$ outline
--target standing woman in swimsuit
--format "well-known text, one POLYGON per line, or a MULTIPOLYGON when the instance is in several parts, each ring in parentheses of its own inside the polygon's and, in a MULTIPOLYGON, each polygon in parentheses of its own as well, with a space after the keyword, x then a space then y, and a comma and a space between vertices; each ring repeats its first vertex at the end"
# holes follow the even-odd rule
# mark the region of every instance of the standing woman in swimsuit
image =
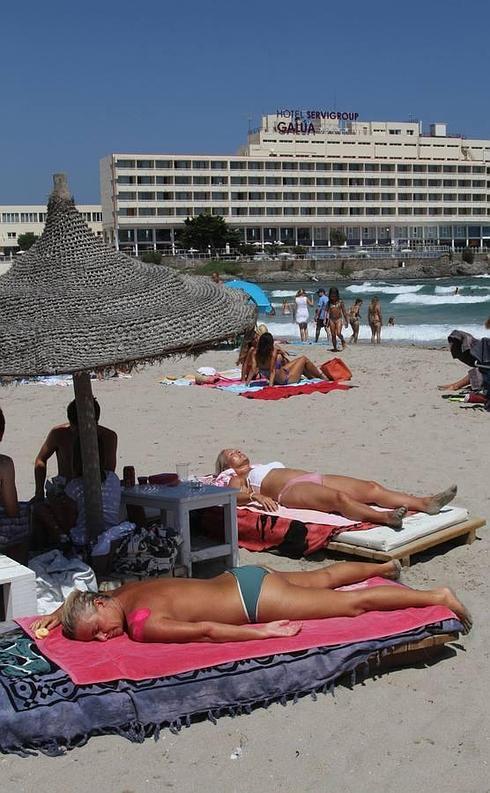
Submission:
POLYGON ((258 340, 256 349, 251 351, 251 364, 246 380, 247 384, 258 375, 263 378, 267 378, 270 386, 277 385, 286 385, 298 382, 302 375, 308 379, 318 378, 324 380, 328 378, 305 356, 301 356, 290 361, 284 351, 274 343, 273 335, 269 333, 263 333, 258 340))
POLYGON ((375 296, 371 299, 368 311, 368 322, 370 326, 372 335, 371 338, 371 344, 380 343, 381 339, 381 329, 383 322, 379 298, 375 296))
POLYGON ((354 303, 349 310, 349 319, 353 334, 348 342, 357 344, 358 340, 360 325, 360 312, 363 301, 359 298, 357 298, 354 303))
POLYGON ((337 343, 337 337, 339 338, 343 349, 346 347, 342 331, 343 327, 348 328, 348 316, 343 302, 340 298, 337 287, 331 287, 329 291, 329 324, 332 340, 333 350, 338 352, 337 343))
POLYGON ((313 300, 307 296, 304 289, 299 289, 295 298, 295 320, 298 325, 300 334, 300 338, 302 342, 306 342, 308 339, 308 331, 309 313, 308 306, 313 306, 313 300))
POLYGON ((453 486, 436 495, 424 497, 416 497, 403 492, 390 491, 376 482, 360 480, 350 477, 316 473, 286 467, 280 462, 257 465, 251 465, 248 456, 239 449, 223 449, 216 460, 216 473, 223 472, 224 479, 217 478, 217 483, 239 488, 238 505, 242 506, 259 496, 261 500, 265 499, 290 508, 308 509, 326 512, 336 512, 351 520, 391 526, 395 528, 401 528, 403 519, 408 510, 430 514, 436 514, 456 496, 457 488, 453 486), (390 511, 380 512, 372 508, 373 503, 390 511))

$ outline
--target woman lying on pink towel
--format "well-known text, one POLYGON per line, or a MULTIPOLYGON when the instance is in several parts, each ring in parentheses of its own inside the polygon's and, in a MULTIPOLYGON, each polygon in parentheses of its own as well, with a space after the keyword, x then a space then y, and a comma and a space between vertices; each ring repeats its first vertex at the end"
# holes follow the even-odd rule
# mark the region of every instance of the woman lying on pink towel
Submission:
POLYGON ((451 590, 446 588, 421 591, 399 586, 387 585, 359 588, 348 591, 334 591, 339 587, 355 583, 374 576, 397 579, 401 564, 395 560, 382 564, 347 562, 335 564, 315 571, 279 572, 256 566, 245 566, 232 569, 211 579, 153 579, 129 583, 109 593, 73 592, 54 614, 36 619, 31 626, 34 630, 54 628, 61 623, 66 637, 84 641, 104 641, 127 633, 132 640, 143 642, 229 642, 296 635, 301 629, 300 620, 333 617, 354 617, 369 611, 388 611, 405 608, 438 605, 449 607, 463 623, 465 633, 472 625, 471 615, 451 590))
POLYGON ((351 520, 391 526, 395 528, 401 528, 403 519, 408 510, 435 515, 456 496, 457 489, 455 485, 438 494, 431 496, 417 497, 401 492, 389 490, 376 482, 356 479, 351 477, 307 472, 303 470, 285 467, 281 462, 253 465, 245 453, 237 449, 223 449, 216 460, 217 484, 227 484, 231 487, 239 488, 238 505, 242 506, 254 500, 270 511, 275 511, 278 504, 289 508, 316 510, 323 512, 336 512, 351 520), (371 508, 372 504, 390 510, 381 512, 371 508))

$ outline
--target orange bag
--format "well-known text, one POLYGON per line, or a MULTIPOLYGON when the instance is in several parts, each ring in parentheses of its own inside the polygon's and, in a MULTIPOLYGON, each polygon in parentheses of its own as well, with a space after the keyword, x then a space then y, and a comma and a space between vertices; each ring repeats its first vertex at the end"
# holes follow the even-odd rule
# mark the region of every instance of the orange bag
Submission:
POLYGON ((322 372, 332 381, 349 380, 352 378, 352 372, 342 359, 336 357, 326 362, 319 367, 322 372))

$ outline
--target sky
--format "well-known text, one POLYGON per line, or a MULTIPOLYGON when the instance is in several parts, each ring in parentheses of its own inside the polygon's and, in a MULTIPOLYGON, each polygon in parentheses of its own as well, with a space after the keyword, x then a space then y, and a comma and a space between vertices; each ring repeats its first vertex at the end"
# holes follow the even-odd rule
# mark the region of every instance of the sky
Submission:
POLYGON ((88 0, 75 4, 60 0, 1 4, 0 21, 2 44, 0 55, 0 204, 43 203, 51 190, 51 173, 65 170, 78 203, 99 203, 99 158, 113 152, 148 152, 194 154, 232 154, 246 141, 248 125, 257 126, 261 115, 282 108, 331 109, 358 112, 361 120, 422 120, 425 125, 437 121, 447 122, 449 132, 490 139, 490 105, 488 101, 490 5, 486 0, 413 0, 401 3, 394 0, 348 0, 342 4, 327 0, 218 0, 175 2, 168 0, 88 0))

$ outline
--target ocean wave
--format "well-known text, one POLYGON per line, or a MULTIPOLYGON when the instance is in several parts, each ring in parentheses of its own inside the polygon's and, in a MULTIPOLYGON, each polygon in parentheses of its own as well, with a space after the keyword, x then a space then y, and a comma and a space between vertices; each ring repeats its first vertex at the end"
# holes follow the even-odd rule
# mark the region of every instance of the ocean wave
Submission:
POLYGON ((346 287, 345 291, 355 294, 363 294, 367 293, 380 294, 409 294, 418 292, 424 288, 424 285, 393 285, 373 284, 369 282, 366 282, 360 285, 353 285, 346 287))
MULTIPOLYGON (((420 324, 396 325, 392 327, 383 326, 382 331, 382 340, 415 343, 436 343, 446 342, 449 334, 454 328, 454 324, 434 324, 424 323, 420 324)), ((297 325, 293 323, 268 323, 269 331, 277 338, 287 339, 294 343, 299 341, 299 335, 297 325)), ((458 328, 467 332, 478 338, 482 336, 482 325, 461 323, 458 328)), ((360 328, 359 339, 365 341, 371 339, 370 327, 364 324, 360 328)), ((310 322, 310 342, 314 337, 314 323, 310 322)), ((352 331, 348 328, 345 332, 345 338, 349 339, 352 331)), ((325 348, 325 335, 323 331, 320 340, 325 348)))
POLYGON ((434 291, 436 295, 447 294, 455 294, 455 290, 457 287, 460 291, 465 288, 462 286, 457 285, 453 285, 451 286, 436 286, 434 290, 434 291))
POLYGON ((284 290, 278 289, 280 290, 274 290, 271 292, 271 296, 274 297, 291 297, 295 296, 298 290, 297 289, 293 290, 284 290))
POLYGON ((490 278, 490 274, 482 274, 474 276, 476 278, 490 278))
POLYGON ((394 298, 390 304, 430 305, 442 305, 446 304, 459 305, 475 303, 482 303, 490 301, 490 295, 474 296, 457 294, 430 295, 401 294, 394 298))

